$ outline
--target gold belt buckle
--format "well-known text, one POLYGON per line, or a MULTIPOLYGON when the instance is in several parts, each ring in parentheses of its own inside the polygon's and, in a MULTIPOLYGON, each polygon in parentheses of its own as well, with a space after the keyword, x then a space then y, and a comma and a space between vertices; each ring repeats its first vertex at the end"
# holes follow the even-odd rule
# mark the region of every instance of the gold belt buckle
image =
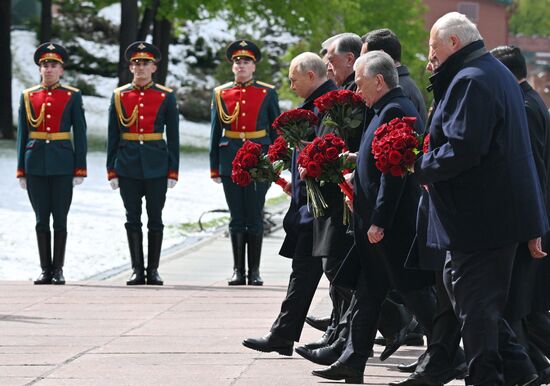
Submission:
POLYGON ((143 143, 143 134, 138 134, 138 141, 139 139, 141 146, 143 143))
POLYGON ((44 142, 49 143, 50 143, 51 134, 50 133, 46 133, 46 141, 44 142))
POLYGON ((244 141, 246 137, 246 136, 245 132, 240 132, 239 135, 240 138, 244 141))

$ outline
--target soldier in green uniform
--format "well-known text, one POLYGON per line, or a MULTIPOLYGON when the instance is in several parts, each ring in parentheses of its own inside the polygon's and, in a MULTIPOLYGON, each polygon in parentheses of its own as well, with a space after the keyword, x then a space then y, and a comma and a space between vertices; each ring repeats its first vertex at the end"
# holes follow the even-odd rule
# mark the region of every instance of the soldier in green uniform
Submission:
POLYGON ((256 183, 243 188, 233 183, 231 179, 232 161, 245 140, 249 140, 263 145, 265 152, 277 135, 271 128, 271 124, 280 113, 277 93, 272 85, 255 80, 253 76, 257 63, 261 58, 261 52, 255 44, 246 40, 238 40, 229 45, 226 52, 227 59, 232 63, 232 70, 235 76, 234 81, 218 87, 214 90, 211 112, 211 132, 210 155, 211 178, 218 183, 222 182, 231 217, 229 228, 233 250, 234 266, 233 277, 228 281, 229 285, 246 285, 245 266, 245 246, 248 245, 248 285, 263 285, 259 271, 261 250, 263 237, 263 209, 266 193, 269 187, 269 183, 256 183))
POLYGON ((86 124, 80 90, 59 83, 64 71, 63 66, 68 57, 67 51, 58 44, 47 42, 38 47, 34 55, 34 61, 39 67, 41 78, 41 84, 23 91, 20 102, 17 145, 18 154, 17 177, 22 188, 27 190, 30 201, 36 216, 36 232, 42 273, 33 283, 38 284, 65 284, 63 272, 67 234, 67 217, 72 199, 73 187, 82 183, 87 174, 86 165, 87 142, 86 135, 86 124), (53 216, 53 261, 51 243, 50 216, 53 216))
POLYGON ((175 186, 178 178, 179 160, 179 115, 173 90, 153 82, 152 77, 161 58, 159 50, 151 44, 140 41, 131 44, 124 53, 134 80, 130 83, 114 90, 109 113, 107 166, 108 178, 113 189, 119 189, 126 211, 126 228, 133 272, 126 285, 137 285, 141 284, 162 285, 163 283, 158 271, 163 235, 162 211, 165 203, 167 189, 175 186), (141 215, 143 197, 145 197, 148 220, 148 262, 145 276, 141 215))

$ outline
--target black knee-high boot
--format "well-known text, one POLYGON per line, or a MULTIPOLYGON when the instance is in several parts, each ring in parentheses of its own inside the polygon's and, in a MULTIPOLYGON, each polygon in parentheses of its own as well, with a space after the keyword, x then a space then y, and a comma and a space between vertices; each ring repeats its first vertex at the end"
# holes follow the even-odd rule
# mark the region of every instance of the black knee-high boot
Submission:
POLYGON ((54 231, 53 261, 52 284, 61 285, 65 285, 65 279, 63 275, 63 270, 67 237, 67 231, 54 231))
POLYGON ((51 234, 48 230, 47 232, 36 231, 38 247, 40 263, 42 271, 38 278, 33 283, 37 285, 47 284, 51 284, 52 278, 51 236, 51 234))
POLYGON ((147 285, 163 285, 163 281, 158 272, 163 236, 163 232, 154 231, 150 231, 148 234, 148 255, 147 278, 147 285))
POLYGON ((232 246, 234 266, 233 267, 233 274, 231 278, 228 282, 228 285, 246 285, 245 266, 245 256, 246 234, 242 232, 230 232, 232 246))
POLYGON ((128 285, 141 285, 145 284, 144 262, 143 247, 143 235, 141 230, 137 231, 127 230, 127 234, 132 266, 133 272, 130 278, 126 283, 128 285))
POLYGON ((248 237, 248 285, 254 285, 259 286, 263 285, 263 281, 260 275, 259 269, 263 237, 263 233, 255 234, 250 234, 249 232, 248 237))

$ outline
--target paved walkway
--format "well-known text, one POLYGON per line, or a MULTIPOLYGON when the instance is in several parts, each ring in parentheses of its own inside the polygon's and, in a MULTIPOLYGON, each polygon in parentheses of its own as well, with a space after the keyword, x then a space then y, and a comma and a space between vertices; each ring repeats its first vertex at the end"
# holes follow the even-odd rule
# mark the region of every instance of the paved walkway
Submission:
MULTIPOLYGON (((266 284, 262 287, 228 287, 225 283, 231 264, 229 240, 221 235, 184 251, 178 251, 162 258, 160 271, 167 285, 160 287, 127 287, 124 283, 128 273, 102 281, 69 282, 66 286, 35 286, 30 282, 0 282, 0 385, 192 385, 315 385, 332 383, 310 375, 311 370, 319 367, 297 356, 286 357, 252 351, 241 346, 242 338, 265 335, 276 315, 285 295, 291 261, 276 255, 284 234, 279 230, 265 240, 262 267, 262 275, 266 284)), ((374 358, 367 366, 365 383, 369 385, 383 385, 403 377, 395 368, 395 363, 413 361, 421 351, 406 346, 383 364, 374 358)), ((312 312, 323 315, 329 312, 327 284, 324 278, 312 306, 312 312)), ((321 334, 306 325, 301 342, 315 341, 321 334)), ((377 356, 382 349, 374 346, 377 356)), ((452 385, 464 384, 456 381, 452 385)))

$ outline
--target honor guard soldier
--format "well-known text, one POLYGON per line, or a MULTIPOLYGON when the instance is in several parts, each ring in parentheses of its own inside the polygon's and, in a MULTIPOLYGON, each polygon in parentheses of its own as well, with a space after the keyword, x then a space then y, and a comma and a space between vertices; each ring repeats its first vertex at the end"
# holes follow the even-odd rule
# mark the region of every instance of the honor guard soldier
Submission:
POLYGON ((245 245, 248 244, 248 285, 263 285, 259 270, 263 233, 263 210, 266 193, 269 187, 269 183, 255 183, 243 188, 233 183, 231 176, 233 159, 245 140, 250 140, 263 145, 264 153, 277 135, 271 128, 271 124, 280 113, 277 93, 272 85, 258 81, 253 78, 257 63, 261 58, 261 52, 254 43, 246 40, 239 40, 229 45, 226 52, 227 59, 232 63, 232 70, 235 76, 234 80, 214 89, 211 113, 211 132, 210 155, 211 178, 218 183, 222 183, 231 218, 229 225, 234 261, 234 271, 228 285, 244 285, 246 280, 245 271, 245 245))
POLYGON ((163 235, 162 211, 165 203, 167 189, 175 186, 178 178, 179 160, 179 115, 173 90, 153 82, 152 75, 157 69, 157 64, 161 59, 160 51, 154 45, 141 41, 132 43, 126 50, 125 56, 133 77, 132 83, 115 89, 112 99, 109 113, 107 166, 108 178, 113 189, 119 189, 126 211, 126 228, 133 272, 126 285, 137 285, 141 284, 162 285, 163 281, 158 273, 158 269, 163 235), (148 219, 148 254, 147 275, 145 275, 141 215, 143 198, 145 196, 148 219), (166 130, 166 141, 163 134, 166 130))
POLYGON ((58 44, 47 42, 38 47, 34 55, 34 61, 38 65, 42 83, 23 91, 20 102, 17 145, 18 153, 17 177, 22 188, 27 190, 30 201, 36 216, 36 230, 42 274, 33 283, 38 284, 65 284, 63 271, 67 233, 67 217, 72 199, 73 187, 82 183, 87 174, 86 165, 87 142, 86 135, 86 124, 80 90, 59 83, 64 71, 64 65, 68 57, 67 51, 58 44), (53 262, 52 257, 50 223, 50 214, 53 218, 53 262))

